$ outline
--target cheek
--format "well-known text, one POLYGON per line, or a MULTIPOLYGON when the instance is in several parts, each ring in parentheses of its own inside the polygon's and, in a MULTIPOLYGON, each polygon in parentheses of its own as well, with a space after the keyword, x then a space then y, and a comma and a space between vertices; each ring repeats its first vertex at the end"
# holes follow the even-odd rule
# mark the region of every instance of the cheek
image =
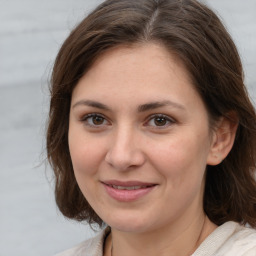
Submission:
POLYGON ((90 143, 90 139, 85 137, 83 133, 79 133, 72 130, 69 133, 69 147, 73 168, 75 177, 82 193, 91 206, 93 206, 93 203, 98 200, 95 198, 97 193, 95 193, 96 189, 95 185, 97 180, 98 175, 98 171, 101 157, 100 158, 99 144, 95 143, 90 143))
POLYGON ((179 139, 177 135, 177 137, 164 145, 160 143, 154 146, 154 153, 152 154, 152 158, 155 166, 161 173, 165 177, 171 181, 174 186, 178 186, 183 183, 192 183, 196 182, 195 178, 196 179, 200 180, 204 173, 206 165, 208 147, 207 146, 206 140, 197 138, 192 136, 181 136, 179 139))
POLYGON ((69 132, 69 148, 73 166, 74 171, 76 176, 89 176, 95 174, 97 165, 99 165, 100 161, 102 157, 101 155, 102 151, 98 150, 100 149, 100 145, 93 140, 90 139, 90 137, 84 135, 84 132, 78 129, 73 129, 71 128, 69 132))

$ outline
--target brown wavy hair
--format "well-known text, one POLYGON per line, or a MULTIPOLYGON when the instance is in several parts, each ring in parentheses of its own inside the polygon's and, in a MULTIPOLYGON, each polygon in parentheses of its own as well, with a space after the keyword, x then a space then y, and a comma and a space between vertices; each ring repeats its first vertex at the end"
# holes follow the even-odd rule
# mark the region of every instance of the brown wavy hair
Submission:
POLYGON ((47 155, 55 176, 55 194, 57 205, 64 216, 81 221, 85 220, 91 224, 96 223, 101 226, 103 222, 100 217, 96 214, 84 197, 79 188, 74 175, 68 144, 69 114, 72 91, 80 79, 88 70, 102 53, 118 45, 131 45, 139 43, 156 42, 164 46, 169 52, 178 56, 183 62, 191 76, 195 87, 203 100, 208 111, 211 123, 233 111, 238 115, 239 123, 234 145, 230 153, 222 163, 216 166, 207 166, 204 199, 204 210, 212 222, 218 225, 231 220, 243 224, 247 223, 256 228, 256 184, 255 180, 256 132, 256 117, 254 108, 249 98, 244 83, 243 69, 238 52, 229 34, 215 13, 206 6, 195 0, 107 0, 100 5, 79 24, 70 34, 62 46, 58 54, 53 68, 50 87, 51 96, 47 137, 47 155))

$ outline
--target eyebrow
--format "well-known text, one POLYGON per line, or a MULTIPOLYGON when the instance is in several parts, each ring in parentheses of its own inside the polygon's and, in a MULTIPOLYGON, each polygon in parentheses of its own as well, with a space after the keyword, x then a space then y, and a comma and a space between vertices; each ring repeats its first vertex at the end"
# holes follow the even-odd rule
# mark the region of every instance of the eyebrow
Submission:
POLYGON ((152 110, 166 106, 169 106, 183 110, 185 110, 185 107, 182 105, 175 102, 169 101, 170 100, 167 100, 163 101, 158 101, 144 104, 139 106, 138 108, 138 112, 143 112, 147 111, 152 110))
MULTIPOLYGON (((138 106, 138 112, 144 112, 152 110, 166 106, 169 106, 183 110, 185 110, 185 107, 182 105, 175 102, 169 101, 170 100, 167 100, 163 101, 157 101, 144 104, 138 106)), ((90 100, 80 100, 73 105, 72 108, 74 108, 81 105, 84 106, 88 106, 104 110, 111 111, 111 109, 106 105, 96 101, 90 100)))
POLYGON ((77 102, 71 107, 74 108, 81 105, 84 106, 82 105, 93 107, 104 110, 106 110, 110 111, 110 108, 106 106, 106 105, 96 101, 88 100, 81 100, 77 102))

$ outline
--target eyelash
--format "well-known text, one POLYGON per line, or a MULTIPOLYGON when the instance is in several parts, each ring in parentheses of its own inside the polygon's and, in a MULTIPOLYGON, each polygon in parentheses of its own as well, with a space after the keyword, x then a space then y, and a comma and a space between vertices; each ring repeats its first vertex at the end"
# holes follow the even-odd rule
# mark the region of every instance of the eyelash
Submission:
MULTIPOLYGON (((152 127, 155 129, 164 129, 177 122, 174 119, 169 117, 169 116, 162 114, 153 114, 155 115, 151 115, 143 125, 152 127), (155 120, 156 122, 156 118, 160 118, 161 119, 165 122, 164 125, 156 125, 155 120), (154 122, 154 125, 152 125, 148 124, 152 121, 154 122)), ((82 117, 81 120, 85 125, 94 128, 101 128, 102 126, 109 125, 109 121, 103 115, 96 113, 91 113, 82 117), (98 118, 102 119, 103 124, 98 124, 93 123, 93 118, 98 118), (107 122, 107 124, 104 123, 107 122)))
POLYGON ((162 114, 153 114, 155 115, 151 115, 148 119, 145 125, 146 126, 150 126, 154 128, 155 129, 162 129, 166 128, 175 123, 177 122, 172 118, 169 117, 169 116, 162 114), (167 122, 163 125, 159 125, 159 126, 155 124, 156 118, 164 119, 165 122, 167 122), (152 121, 153 121, 155 125, 147 125, 152 121))
POLYGON ((105 122, 109 123, 106 118, 102 115, 97 113, 90 113, 92 114, 88 114, 82 117, 81 120, 86 126, 89 126, 95 128, 100 128, 104 125, 109 125, 107 124, 102 124, 96 125, 98 124, 93 124, 93 120, 92 119, 95 118, 100 118, 105 122), (90 122, 89 120, 91 119, 91 123, 90 122))

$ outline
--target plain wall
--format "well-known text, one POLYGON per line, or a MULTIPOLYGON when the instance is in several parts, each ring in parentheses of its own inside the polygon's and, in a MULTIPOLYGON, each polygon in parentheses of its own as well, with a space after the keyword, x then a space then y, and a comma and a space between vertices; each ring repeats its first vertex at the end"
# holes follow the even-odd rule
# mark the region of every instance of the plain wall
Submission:
MULTIPOLYGON (((57 252, 66 249, 95 234, 87 225, 78 224, 63 218, 55 206, 53 186, 50 168, 44 166, 45 150, 45 121, 47 116, 49 96, 47 83, 53 62, 59 48, 72 27, 86 14, 101 1, 91 0, 0 0, 0 154, 0 256, 12 256, 17 255, 36 256, 53 255, 57 252)), ((252 99, 256 98, 256 0, 209 0, 203 2, 208 2, 221 16, 237 45, 245 67, 246 80, 252 99)))

